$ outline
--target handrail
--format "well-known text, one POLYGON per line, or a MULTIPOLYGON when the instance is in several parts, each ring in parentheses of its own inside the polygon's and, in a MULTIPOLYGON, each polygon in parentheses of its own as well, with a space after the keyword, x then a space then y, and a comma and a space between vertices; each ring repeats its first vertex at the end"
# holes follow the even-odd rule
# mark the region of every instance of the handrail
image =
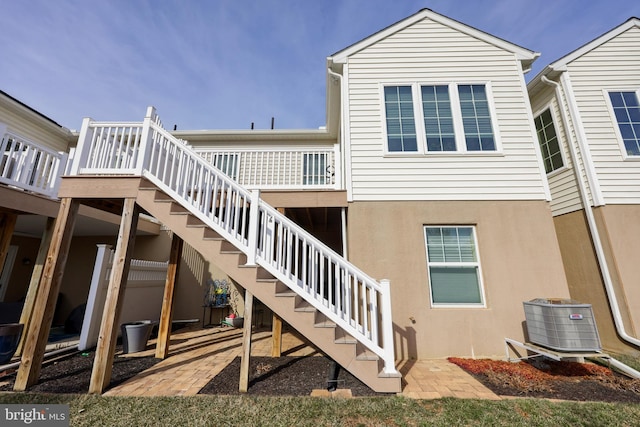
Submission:
POLYGON ((259 265, 266 270, 383 360, 385 374, 396 374, 389 285, 388 281, 377 282, 262 200, 257 190, 249 191, 195 152, 188 144, 175 138, 158 123, 154 108, 150 107, 142 124, 102 124, 85 118, 72 170, 76 174, 134 174, 147 178, 190 212, 247 255, 247 264, 259 265))
POLYGON ((1 138, 0 145, 0 182, 11 186, 42 195, 52 199, 56 199, 63 172, 68 159, 68 153, 57 152, 9 131, 4 126, 0 134, 1 138))

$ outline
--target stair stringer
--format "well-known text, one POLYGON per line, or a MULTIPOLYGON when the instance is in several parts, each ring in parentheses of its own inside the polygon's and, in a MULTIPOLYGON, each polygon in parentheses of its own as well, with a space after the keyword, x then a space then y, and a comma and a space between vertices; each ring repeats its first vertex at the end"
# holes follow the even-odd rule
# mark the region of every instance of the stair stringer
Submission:
POLYGON ((167 194, 147 183, 138 193, 137 203, 150 214, 179 236, 203 256, 225 272, 234 280, 250 292, 271 310, 323 352, 376 392, 401 392, 401 376, 384 374, 382 361, 377 357, 373 358, 370 353, 361 351, 355 339, 349 340, 342 339, 346 332, 337 326, 332 328, 322 326, 316 327, 316 311, 296 311, 295 297, 280 296, 276 292, 277 279, 265 280, 259 272, 265 273, 260 267, 243 265, 247 257, 240 251, 228 250, 229 243, 221 238, 205 238, 213 230, 182 208, 179 202, 168 199, 167 194), (161 199, 156 199, 156 194, 162 194, 161 199))

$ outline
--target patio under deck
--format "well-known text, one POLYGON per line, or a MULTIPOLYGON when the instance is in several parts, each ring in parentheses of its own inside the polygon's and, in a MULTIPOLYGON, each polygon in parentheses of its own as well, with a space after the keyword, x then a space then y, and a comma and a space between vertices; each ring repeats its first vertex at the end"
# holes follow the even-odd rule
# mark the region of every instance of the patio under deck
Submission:
MULTIPOLYGON (((123 383, 106 391, 104 396, 164 396, 195 395, 236 357, 241 356, 242 346, 242 330, 227 327, 205 328, 194 327, 182 329, 172 333, 169 356, 152 367, 123 383)), ((405 381, 401 395, 412 398, 425 399, 435 399, 443 397, 453 397, 498 400, 500 398, 460 368, 442 359, 435 360, 405 361, 398 363, 398 368, 401 372, 405 381)), ((282 356, 321 356, 320 352, 300 339, 296 334, 286 330, 282 336, 282 356)), ((252 356, 271 356, 272 342, 270 330, 254 330, 251 351, 252 356)), ((339 389, 332 393, 326 391, 326 384, 318 384, 314 395, 321 396, 348 397, 351 393, 346 389, 339 389)), ((155 339, 150 341, 145 351, 124 356, 126 357, 153 356, 155 352, 155 339)))

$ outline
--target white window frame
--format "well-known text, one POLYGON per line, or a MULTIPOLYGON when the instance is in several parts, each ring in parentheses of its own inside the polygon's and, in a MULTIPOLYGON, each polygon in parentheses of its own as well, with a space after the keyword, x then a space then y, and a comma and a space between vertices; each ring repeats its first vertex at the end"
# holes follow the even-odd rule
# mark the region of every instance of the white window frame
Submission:
MULTIPOLYGON (((565 152, 566 148, 565 141, 566 143, 566 138, 563 132, 565 127, 561 131, 558 125, 560 122, 557 115, 555 106, 553 102, 550 102, 538 110, 533 114, 534 124, 534 128, 536 132, 536 139, 538 142, 538 148, 540 151, 540 142, 537 137, 537 129, 535 125, 535 119, 547 110, 550 111, 551 116, 557 136, 560 152, 562 159, 563 166, 546 174, 548 178, 554 176, 568 169, 567 157, 565 152)), ((544 157, 541 150, 540 152, 541 156, 540 157, 543 163, 543 169, 546 171, 544 167, 544 157)))
POLYGON ((640 155, 636 156, 628 155, 623 138, 620 132, 619 125, 609 94, 612 92, 634 92, 640 102, 640 88, 637 87, 633 88, 613 88, 603 89, 603 94, 611 120, 612 125, 622 154, 623 160, 628 161, 640 161, 640 155))
POLYGON ((302 184, 305 186, 322 186, 329 183, 330 178, 328 170, 330 161, 328 152, 304 152, 301 167, 302 184))
POLYGON ((431 308, 486 308, 486 300, 483 282, 483 277, 482 266, 476 228, 476 225, 454 224, 428 224, 422 226, 422 231, 424 239, 425 252, 428 282, 428 289, 431 308), (452 265, 464 267, 473 267, 477 268, 478 282, 479 292, 481 301, 478 303, 438 303, 433 301, 432 283, 431 274, 431 266, 437 267, 440 266, 452 266, 452 265), (426 232, 428 228, 471 228, 472 230, 474 247, 476 252, 477 258, 476 262, 453 263, 443 262, 431 262, 429 258, 426 232))
POLYGON ((481 156, 494 156, 502 153, 502 146, 498 126, 494 97, 490 81, 457 81, 453 82, 433 81, 391 82, 381 83, 379 87, 380 99, 380 112, 383 124, 383 145, 384 155, 390 157, 441 156, 458 156, 462 155, 481 156), (427 148, 421 92, 421 86, 448 86, 454 127, 456 151, 428 151, 427 148), (388 138, 385 102, 384 87, 411 86, 414 109, 414 118, 417 137, 418 150, 411 152, 394 152, 388 150, 388 138), (484 85, 486 93, 495 145, 495 150, 468 151, 467 149, 458 90, 459 85, 484 85))

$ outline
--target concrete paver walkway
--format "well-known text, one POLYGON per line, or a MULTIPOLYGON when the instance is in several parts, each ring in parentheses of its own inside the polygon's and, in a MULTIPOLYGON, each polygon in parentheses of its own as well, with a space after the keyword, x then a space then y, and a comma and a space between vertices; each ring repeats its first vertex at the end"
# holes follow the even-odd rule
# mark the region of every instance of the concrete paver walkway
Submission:
MULTIPOLYGON (((125 382, 107 391, 104 395, 155 396, 196 395, 208 382, 231 362, 235 357, 240 356, 242 348, 242 330, 226 327, 216 327, 208 329, 190 329, 178 330, 172 334, 169 357, 125 382)), ((407 397, 421 399, 435 399, 443 397, 473 398, 498 400, 500 398, 460 368, 444 360, 410 360, 399 363, 398 368, 403 375, 403 390, 400 394, 407 397)), ((291 332, 283 332, 282 341, 282 356, 296 356, 319 355, 318 351, 291 332)), ((270 330, 258 330, 253 333, 251 356, 270 356, 272 343, 270 330)), ((155 340, 150 340, 147 350, 125 356, 130 357, 153 356, 155 351, 155 340)), ((345 396, 344 391, 339 391, 338 395, 345 396)))

